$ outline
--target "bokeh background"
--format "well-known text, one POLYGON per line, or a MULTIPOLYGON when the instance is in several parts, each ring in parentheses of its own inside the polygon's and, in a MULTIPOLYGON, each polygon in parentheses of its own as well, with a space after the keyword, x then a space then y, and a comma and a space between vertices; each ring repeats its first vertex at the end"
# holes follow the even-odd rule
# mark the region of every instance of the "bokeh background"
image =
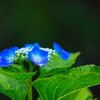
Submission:
MULTIPOLYGON (((71 0, 60 0, 62 1, 51 0, 31 1, 27 1, 19 0, 13 1, 1 0, 0 3, 0 51, 6 48, 12 47, 13 46, 17 46, 22 47, 24 44, 29 43, 39 42, 43 47, 48 47, 52 48, 52 45, 54 41, 58 42, 64 48, 68 51, 72 52, 81 51, 81 54, 77 61, 76 65, 89 64, 93 64, 100 65, 100 14, 100 4, 99 0, 71 0)), ((95 94, 93 95, 99 98, 100 98, 100 86, 96 86, 91 88, 91 91, 95 94)), ((8 99, 4 95, 0 95, 0 100, 3 98, 6 100, 8 99)))

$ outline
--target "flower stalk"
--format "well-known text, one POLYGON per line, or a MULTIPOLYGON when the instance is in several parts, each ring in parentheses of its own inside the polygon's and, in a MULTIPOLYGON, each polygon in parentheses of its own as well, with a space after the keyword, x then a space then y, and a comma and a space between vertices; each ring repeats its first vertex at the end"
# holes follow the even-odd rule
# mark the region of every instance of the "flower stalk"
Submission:
MULTIPOLYGON (((29 87, 28 96, 28 100, 33 100, 32 95, 32 79, 30 79, 29 82, 29 87)), ((34 68, 33 64, 31 63, 33 62, 29 62, 29 72, 33 72, 34 68)))

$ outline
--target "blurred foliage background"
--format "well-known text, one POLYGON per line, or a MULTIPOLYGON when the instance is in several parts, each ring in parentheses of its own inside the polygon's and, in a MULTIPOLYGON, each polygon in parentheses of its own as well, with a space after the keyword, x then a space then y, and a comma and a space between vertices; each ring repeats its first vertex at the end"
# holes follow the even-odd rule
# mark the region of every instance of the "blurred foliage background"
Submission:
MULTIPOLYGON (((62 45, 62 47, 71 52, 81 51, 82 53, 78 60, 78 65, 83 64, 93 64, 100 65, 100 60, 99 62, 100 56, 100 28, 100 4, 99 0, 74 0, 69 0, 71 1, 63 0, 59 1, 53 0, 54 1, 49 0, 33 1, 25 1, 21 0, 13 1, 1 0, 0 3, 0 51, 6 48, 17 45, 17 46, 22 47, 24 44, 29 43, 39 42, 43 47, 52 47, 53 42, 55 41, 62 45)), ((100 91, 98 90, 99 86, 98 87, 94 87, 93 91, 97 97, 98 96, 99 96, 100 91)))

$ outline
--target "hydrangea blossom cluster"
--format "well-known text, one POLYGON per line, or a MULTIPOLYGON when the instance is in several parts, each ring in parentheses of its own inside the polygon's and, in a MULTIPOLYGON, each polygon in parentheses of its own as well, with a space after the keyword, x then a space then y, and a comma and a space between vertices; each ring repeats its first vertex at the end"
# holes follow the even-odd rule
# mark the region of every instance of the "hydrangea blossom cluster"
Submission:
POLYGON ((7 67, 14 63, 15 62, 20 60, 25 61, 23 60, 28 60, 32 61, 35 65, 41 66, 45 66, 48 62, 53 54, 58 54, 60 58, 65 59, 63 60, 68 60, 69 56, 70 58, 70 53, 64 50, 60 45, 55 42, 53 45, 54 46, 54 50, 52 49, 39 47, 41 46, 37 43, 33 44, 27 44, 23 47, 21 48, 15 47, 11 47, 13 48, 3 50, 0 54, 0 67, 7 67))

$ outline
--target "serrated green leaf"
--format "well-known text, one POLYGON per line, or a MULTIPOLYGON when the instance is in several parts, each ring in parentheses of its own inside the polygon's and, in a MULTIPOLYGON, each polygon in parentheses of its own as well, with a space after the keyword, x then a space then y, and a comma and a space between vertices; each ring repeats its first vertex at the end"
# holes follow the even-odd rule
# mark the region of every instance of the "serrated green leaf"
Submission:
POLYGON ((19 80, 27 81, 31 79, 33 75, 34 77, 35 73, 36 72, 30 72, 28 73, 7 73, 6 75, 12 78, 19 80))
POLYGON ((78 91, 68 95, 61 99, 62 100, 93 100, 93 94, 88 90, 90 89, 84 88, 78 91))
POLYGON ((67 68, 70 68, 75 62, 77 58, 80 54, 78 51, 77 53, 73 53, 71 54, 69 59, 68 60, 64 60, 62 59, 57 55, 53 55, 50 60, 50 63, 49 61, 45 67, 40 67, 40 77, 46 76, 50 75, 55 74, 64 70, 67 68))
POLYGON ((6 76, 0 73, 0 93, 2 93, 10 97, 11 98, 13 99, 11 100, 25 100, 28 90, 28 84, 27 83, 23 81, 19 81, 12 78, 6 76))
POLYGON ((30 72, 28 73, 24 72, 18 73, 20 72, 14 73, 16 72, 8 72, 10 71, 6 72, 4 69, 0 68, 0 73, 4 74, 5 75, 15 79, 20 80, 26 81, 31 79, 36 73, 37 72, 30 72))
MULTIPOLYGON (((18 72, 16 73, 21 72, 25 72, 24 67, 20 65, 16 64, 12 64, 11 66, 3 68, 3 70, 5 70, 7 72, 18 72)), ((1 68, 2 68, 2 67, 1 66, 1 68)))
POLYGON ((29 86, 28 80, 30 80, 35 73, 32 72, 28 73, 18 73, 10 72, 6 72, 2 69, 0 67, 0 93, 2 93, 8 96, 13 100, 25 100, 28 92, 28 88, 29 86))
POLYGON ((100 84, 100 67, 98 67, 94 65, 84 65, 86 66, 76 67, 78 68, 73 68, 67 71, 66 70, 66 74, 60 74, 49 77, 43 77, 42 79, 42 77, 33 82, 33 86, 36 88, 39 93, 40 97, 40 100, 61 100, 68 95, 77 91, 78 91, 83 88, 89 87, 100 84))

